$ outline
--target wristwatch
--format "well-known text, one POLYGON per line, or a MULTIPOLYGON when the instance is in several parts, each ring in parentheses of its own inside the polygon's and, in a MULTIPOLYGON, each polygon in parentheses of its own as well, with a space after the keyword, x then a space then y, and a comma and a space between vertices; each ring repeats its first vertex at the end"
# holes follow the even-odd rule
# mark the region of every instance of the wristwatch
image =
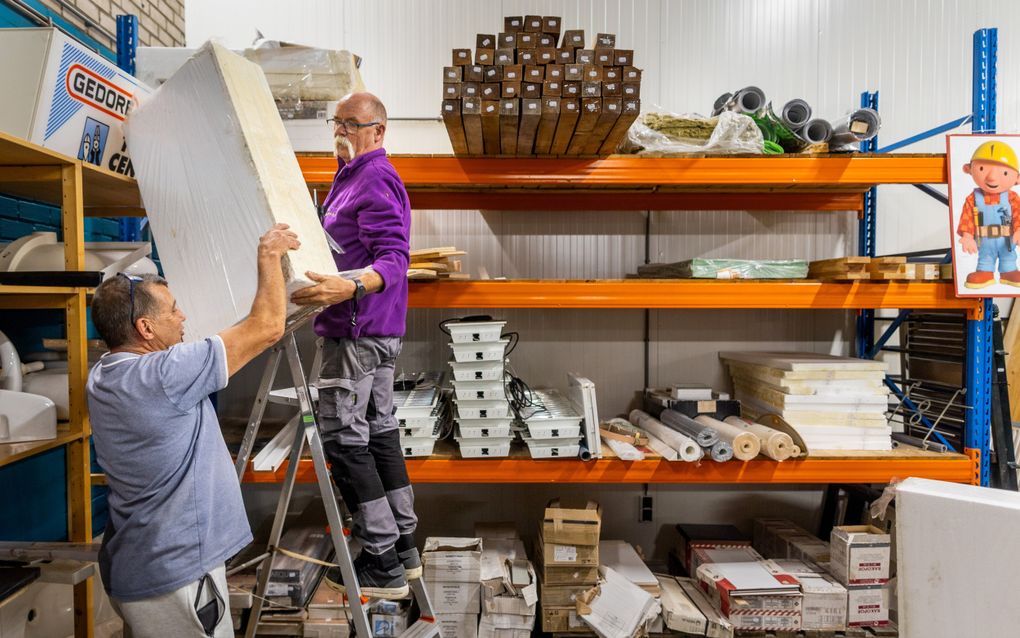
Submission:
POLYGON ((354 294, 354 298, 356 301, 362 299, 368 292, 363 282, 359 279, 353 279, 356 289, 354 294))

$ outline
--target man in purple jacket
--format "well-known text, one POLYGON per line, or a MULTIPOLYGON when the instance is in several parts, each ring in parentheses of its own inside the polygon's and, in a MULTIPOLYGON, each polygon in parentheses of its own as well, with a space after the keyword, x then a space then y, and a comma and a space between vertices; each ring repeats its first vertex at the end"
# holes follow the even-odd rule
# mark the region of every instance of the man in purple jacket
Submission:
MULTIPOLYGON (((420 576, 421 564, 413 534, 417 523, 413 507, 413 494, 401 450, 393 402, 394 366, 405 332, 409 251, 410 213, 408 194, 382 148, 387 120, 385 106, 371 93, 356 93, 343 97, 329 122, 334 133, 338 170, 324 205, 324 227, 343 251, 334 254, 339 271, 368 269, 355 279, 306 273, 317 285, 294 293, 294 303, 328 307, 315 319, 315 332, 323 338, 323 359, 319 382, 319 423, 335 483, 354 518, 353 534, 363 549, 354 562, 363 595, 390 599, 408 595, 407 579, 420 576)), ((339 568, 332 568, 326 575, 327 583, 343 592, 339 568)))

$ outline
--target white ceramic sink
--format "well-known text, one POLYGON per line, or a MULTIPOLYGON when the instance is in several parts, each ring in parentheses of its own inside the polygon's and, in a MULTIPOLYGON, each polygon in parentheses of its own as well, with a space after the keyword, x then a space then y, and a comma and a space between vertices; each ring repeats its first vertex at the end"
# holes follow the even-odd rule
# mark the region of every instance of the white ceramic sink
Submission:
POLYGON ((57 412, 55 403, 44 396, 7 390, 0 390, 0 444, 18 442, 51 439, 56 437, 57 412))

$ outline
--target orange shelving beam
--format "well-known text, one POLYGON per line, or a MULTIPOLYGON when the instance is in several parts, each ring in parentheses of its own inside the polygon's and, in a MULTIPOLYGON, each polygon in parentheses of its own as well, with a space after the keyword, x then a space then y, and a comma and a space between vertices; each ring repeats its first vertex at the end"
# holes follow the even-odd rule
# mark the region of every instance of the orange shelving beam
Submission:
MULTIPOLYGON (((688 463, 654 460, 636 461, 604 460, 585 462, 574 459, 552 460, 508 459, 449 459, 441 458, 407 459, 408 472, 413 483, 581 483, 774 484, 887 483, 898 477, 918 477, 962 483, 972 483, 974 470, 972 461, 963 455, 946 455, 939 458, 893 458, 851 459, 831 458, 778 462, 767 460, 719 463, 710 462, 688 463)), ((287 468, 285 464, 275 472, 254 472, 249 468, 242 479, 245 483, 282 483, 287 468)), ((299 482, 312 483, 316 480, 311 460, 303 460, 296 477, 299 482)))
POLYGON ((409 289, 409 306, 417 308, 587 308, 788 309, 934 309, 967 311, 972 318, 980 316, 982 306, 979 298, 955 298, 952 284, 937 282, 876 282, 826 283, 814 281, 730 281, 704 280, 473 280, 456 281, 414 282, 409 289))

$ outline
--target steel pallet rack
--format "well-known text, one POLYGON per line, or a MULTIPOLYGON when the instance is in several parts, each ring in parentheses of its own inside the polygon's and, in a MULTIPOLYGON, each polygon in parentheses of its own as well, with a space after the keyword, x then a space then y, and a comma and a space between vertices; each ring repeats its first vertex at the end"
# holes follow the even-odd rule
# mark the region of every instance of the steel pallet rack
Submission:
MULTIPOLYGON (((968 415, 965 454, 906 451, 887 453, 828 453, 781 464, 765 461, 694 468, 652 460, 643 462, 508 459, 477 461, 458 459, 443 451, 429 459, 409 459, 409 471, 416 482, 439 482, 786 483, 884 483, 896 476, 920 476, 987 485, 988 415, 991 345, 986 336, 991 316, 988 299, 956 298, 951 284, 931 282, 755 282, 611 280, 519 281, 457 281, 414 284, 409 295, 411 308, 737 308, 854 309, 859 311, 857 353, 874 355, 900 325, 896 322, 877 341, 874 337, 874 309, 963 311, 968 325, 968 415)), ((871 143, 854 155, 755 157, 642 157, 509 159, 438 156, 395 156, 390 159, 403 178, 415 209, 671 210, 710 209, 857 211, 860 218, 860 254, 875 254, 877 184, 912 184, 931 192, 930 184, 947 183, 946 156, 886 153, 970 121, 969 116, 883 149, 871 143)), ((994 28, 975 33, 975 130, 990 131, 987 111, 994 102, 994 28)), ((336 162, 328 156, 298 157, 310 188, 331 184, 336 162)), ((245 481, 276 481, 283 474, 247 471, 245 481)), ((861 104, 877 107, 877 94, 864 94, 861 104)), ((312 479, 302 468, 299 478, 312 479)))

